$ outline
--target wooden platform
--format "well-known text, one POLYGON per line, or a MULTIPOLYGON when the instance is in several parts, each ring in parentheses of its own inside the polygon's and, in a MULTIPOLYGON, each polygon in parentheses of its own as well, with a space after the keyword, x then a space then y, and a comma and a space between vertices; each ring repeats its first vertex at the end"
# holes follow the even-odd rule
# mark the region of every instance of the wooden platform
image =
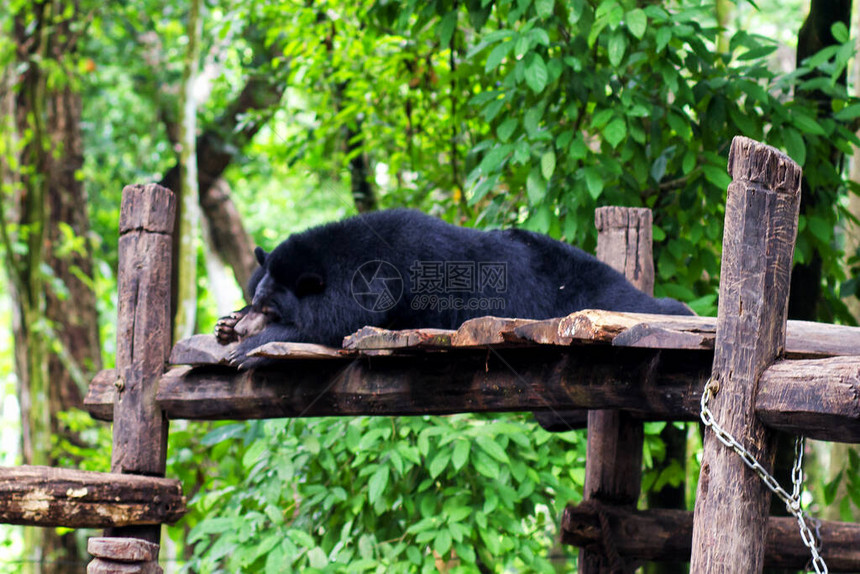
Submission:
MULTIPOLYGON (((252 354, 275 359, 270 367, 243 371, 227 366, 224 358, 232 347, 218 345, 213 336, 198 335, 177 345, 171 355, 172 366, 160 380, 157 402, 170 419, 203 420, 352 415, 412 415, 472 412, 531 411, 586 409, 621 409, 647 420, 697 420, 700 395, 712 368, 715 318, 582 311, 562 318, 540 321, 486 317, 469 321, 456 331, 424 330, 392 331, 368 327, 345 339, 344 349, 293 343, 269 343, 252 354)), ((860 346, 860 328, 789 321, 784 361, 772 366, 762 378, 756 406, 760 417, 771 427, 826 440, 860 442, 860 346)), ((84 403, 94 417, 109 421, 112 415, 115 375, 108 369, 97 376, 84 403)))

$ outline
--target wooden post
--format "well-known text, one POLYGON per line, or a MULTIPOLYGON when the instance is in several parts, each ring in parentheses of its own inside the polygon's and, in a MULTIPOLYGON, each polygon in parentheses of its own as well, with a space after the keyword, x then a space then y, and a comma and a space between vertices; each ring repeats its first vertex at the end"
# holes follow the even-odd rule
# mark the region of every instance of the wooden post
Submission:
MULTIPOLYGON (((120 219, 118 288, 119 294, 118 309, 116 369, 113 439, 112 472, 163 477, 165 468, 168 421, 154 401, 158 382, 163 373, 170 349, 171 335, 170 305, 172 236, 176 203, 172 192, 156 184, 128 186, 123 190, 120 219)), ((109 536, 132 536, 158 544, 160 537, 160 525, 110 529, 109 536)))
MULTIPOLYGON (((611 410, 589 410, 588 415, 588 429, 584 500, 592 499, 617 505, 635 506, 640 492, 643 437, 643 425, 622 412, 611 410)), ((642 208, 602 207, 595 210, 595 224, 598 230, 597 257, 626 276, 632 284, 649 295, 653 293, 654 275, 652 252, 652 215, 650 210, 642 208)), ((580 572, 585 574, 614 572, 616 566, 606 556, 606 548, 601 552, 594 552, 584 549, 580 552, 580 572)), ((633 572, 634 568, 625 566, 624 572, 633 572)))
MULTIPOLYGON (((766 468, 771 469, 774 455, 772 435, 755 416, 754 406, 760 375, 784 350, 790 274, 797 227, 801 170, 799 166, 779 151, 744 137, 735 137, 730 150, 728 168, 733 180, 728 189, 725 219, 716 342, 712 381, 717 391, 709 405, 717 422, 748 449, 766 468)), ((764 545, 771 493, 755 473, 747 467, 738 455, 720 443, 712 431, 706 432, 694 517, 691 573, 761 572, 763 564, 764 545)))

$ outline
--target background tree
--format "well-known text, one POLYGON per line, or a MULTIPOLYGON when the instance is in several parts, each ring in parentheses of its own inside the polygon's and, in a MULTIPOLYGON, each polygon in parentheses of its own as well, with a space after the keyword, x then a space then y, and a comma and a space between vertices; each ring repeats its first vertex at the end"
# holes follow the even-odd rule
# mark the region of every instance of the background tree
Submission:
MULTIPOLYGON (((10 91, 5 94, 14 122, 4 117, 3 194, 0 218, 5 266, 15 306, 15 354, 23 427, 23 458, 29 464, 56 464, 51 452, 53 436, 72 443, 81 441, 61 422, 59 412, 79 406, 89 378, 101 365, 93 280, 86 191, 78 175, 84 161, 80 125, 82 102, 76 85, 81 63, 77 55, 78 42, 85 26, 79 2, 13 3, 4 18, 4 27, 11 30, 12 43, 2 45, 2 65, 10 91)), ((39 560, 78 555, 72 535, 58 536, 51 530, 30 529, 28 551, 34 571, 60 572, 73 570, 59 562, 47 562, 43 570, 39 560)))

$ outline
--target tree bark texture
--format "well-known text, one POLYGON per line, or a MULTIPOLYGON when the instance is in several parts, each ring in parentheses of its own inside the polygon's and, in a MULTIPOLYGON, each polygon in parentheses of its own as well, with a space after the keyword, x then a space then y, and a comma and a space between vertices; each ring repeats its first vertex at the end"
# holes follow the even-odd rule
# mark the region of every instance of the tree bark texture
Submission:
MULTIPOLYGON (((73 76, 77 35, 74 25, 78 16, 78 2, 65 2, 37 2, 20 5, 13 16, 16 63, 15 131, 24 145, 18 158, 20 167, 13 200, 0 214, 5 224, 14 223, 27 232, 27 255, 6 254, 6 262, 16 314, 15 327, 16 366, 22 412, 24 461, 29 463, 50 464, 51 432, 77 443, 77 439, 58 423, 57 412, 80 406, 87 382, 101 366, 97 316, 93 283, 86 190, 76 175, 83 163, 82 142, 80 129, 81 99, 68 81, 47 82, 43 62, 50 62, 73 76), (45 265, 50 268, 50 277, 42 270, 45 265)), ((50 562, 29 565, 35 572, 71 572, 70 564, 81 561, 71 535, 58 536, 53 530, 27 532, 33 546, 30 558, 52 557, 50 562)))

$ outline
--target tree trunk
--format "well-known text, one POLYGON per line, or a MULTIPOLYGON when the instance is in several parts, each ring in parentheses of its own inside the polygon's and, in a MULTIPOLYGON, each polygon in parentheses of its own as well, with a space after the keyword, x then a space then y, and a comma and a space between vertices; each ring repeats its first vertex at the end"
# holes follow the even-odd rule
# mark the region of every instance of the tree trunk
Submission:
MULTIPOLYGON (((798 34, 798 43, 796 55, 796 64, 798 68, 803 60, 824 48, 837 43, 831 32, 831 27, 838 22, 843 22, 846 26, 850 26, 851 0, 812 0, 809 14, 798 34)), ((822 266, 822 256, 816 249, 808 262, 794 266, 792 273, 788 317, 794 319, 814 321, 818 319, 818 303, 821 296, 822 266)), ((815 207, 819 202, 819 193, 811 187, 804 176, 801 191, 801 216, 813 212, 815 207)), ((815 165, 820 161, 829 161, 838 166, 840 154, 838 148, 832 147, 822 154, 828 159, 807 157, 806 165, 815 165)), ((814 95, 821 114, 829 114, 831 109, 830 100, 822 91, 814 95)), ((844 84, 846 79, 844 73, 838 80, 844 84)))
MULTIPOLYGON (((85 189, 75 176, 83 161, 80 129, 81 99, 66 82, 47 82, 42 63, 49 61, 67 71, 74 69, 73 58, 77 38, 72 28, 77 10, 77 2, 53 3, 40 2, 23 5, 13 14, 17 77, 11 79, 18 87, 14 103, 14 129, 6 131, 8 139, 22 138, 18 158, 18 170, 7 169, 3 182, 13 184, 13 201, 2 200, 11 208, 0 211, 5 261, 15 308, 15 351, 22 415, 23 459, 27 464, 51 464, 51 432, 65 434, 68 441, 78 441, 58 424, 57 412, 81 405, 83 388, 92 374, 101 368, 90 248, 86 240, 89 230, 85 189), (26 254, 18 254, 10 248, 16 240, 26 244, 26 254), (45 265, 51 269, 50 281, 43 271, 45 265)), ((26 567, 32 572, 77 572, 85 561, 77 552, 72 534, 58 537, 54 530, 28 529, 26 533, 27 559, 36 560, 26 567)))
POLYGON ((186 339, 196 332, 197 289, 197 241, 200 234, 200 205, 196 155, 197 104, 194 91, 198 68, 200 29, 200 0, 191 0, 187 31, 188 41, 183 69, 180 104, 179 157, 180 185, 175 191, 178 197, 177 208, 178 228, 176 236, 178 251, 175 255, 176 303, 173 332, 174 340, 186 339))
MULTIPOLYGON (((197 175, 202 213, 208 222, 212 247, 222 260, 232 268, 236 279, 245 291, 249 277, 257 266, 253 253, 253 242, 243 225, 239 214, 229 195, 229 188, 219 181, 225 170, 245 144, 251 140, 268 119, 267 115, 257 122, 243 122, 239 130, 240 120, 250 111, 265 110, 274 106, 282 97, 286 84, 273 82, 269 76, 260 75, 251 77, 236 100, 232 102, 221 116, 198 137, 196 143, 197 175)), ((180 178, 178 163, 165 173, 159 184, 172 190, 178 189, 180 178)), ((249 300, 250 294, 244 293, 249 300)))

